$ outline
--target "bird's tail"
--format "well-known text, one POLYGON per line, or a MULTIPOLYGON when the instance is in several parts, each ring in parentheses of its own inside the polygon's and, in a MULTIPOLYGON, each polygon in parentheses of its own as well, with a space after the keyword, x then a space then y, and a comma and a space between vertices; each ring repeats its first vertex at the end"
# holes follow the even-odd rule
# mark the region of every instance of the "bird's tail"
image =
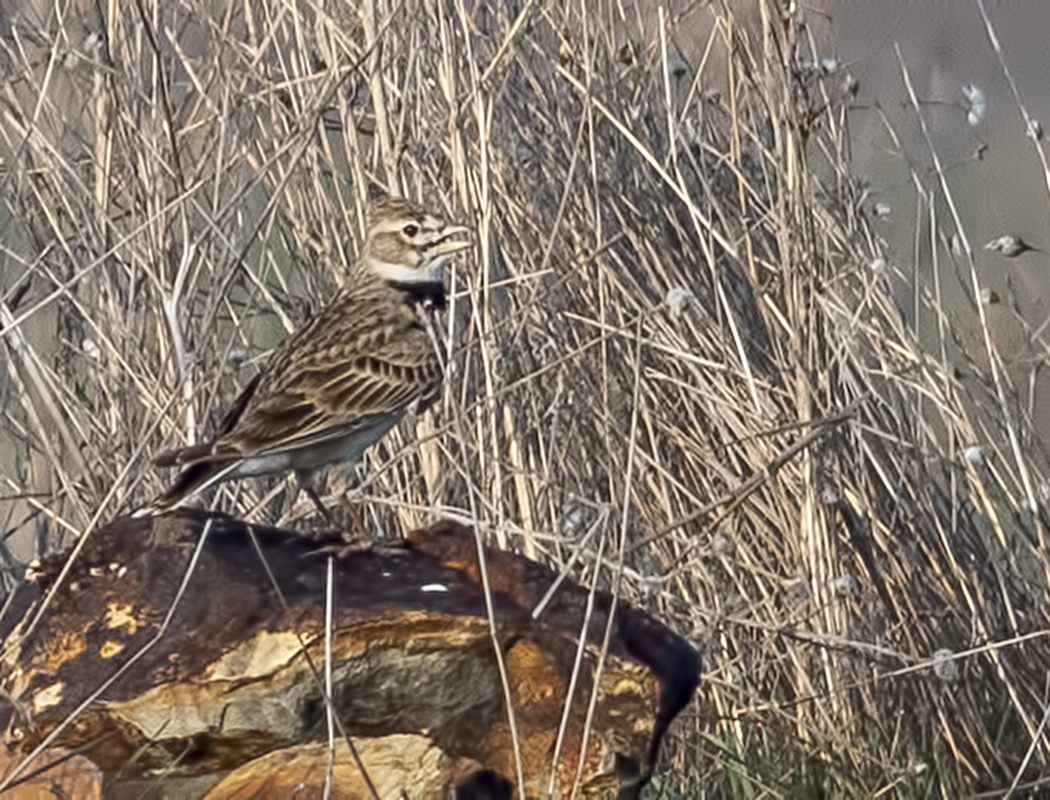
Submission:
MULTIPOLYGON (((200 491, 226 478, 239 464, 239 459, 224 459, 222 460, 203 460, 191 464, 179 473, 170 487, 145 506, 132 513, 132 517, 142 517, 153 516, 174 509, 200 491)), ((155 463, 161 463, 161 456, 166 456, 170 453, 163 453, 157 458, 155 463)))
POLYGON ((152 462, 157 467, 168 467, 183 466, 187 464, 195 464, 206 459, 214 454, 215 446, 213 442, 203 442, 195 445, 163 451, 153 457, 152 462))

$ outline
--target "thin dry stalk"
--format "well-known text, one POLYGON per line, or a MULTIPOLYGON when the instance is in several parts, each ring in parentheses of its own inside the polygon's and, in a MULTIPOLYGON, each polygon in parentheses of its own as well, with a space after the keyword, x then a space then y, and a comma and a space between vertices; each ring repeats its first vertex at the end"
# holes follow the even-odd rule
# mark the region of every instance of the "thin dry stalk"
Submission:
MULTIPOLYGON (((446 514, 461 514, 500 547, 518 549, 653 611, 700 646, 707 662, 702 693, 672 730, 656 779, 669 796, 797 795, 817 787, 839 797, 958 795, 1034 785, 1049 768, 1042 664, 1050 663, 1050 563, 1044 541, 1050 462, 979 310, 945 307, 953 266, 971 295, 981 290, 970 256, 958 264, 948 242, 969 240, 932 134, 909 159, 917 216, 931 225, 932 275, 888 252, 869 223, 864 185, 850 172, 850 95, 827 69, 797 7, 757 0, 755 19, 737 19, 733 4, 476 4, 435 0, 299 6, 256 0, 224 5, 146 0, 23 13, 2 27, 0 107, 0 349, 0 485, 0 524, 22 560, 84 541, 97 521, 137 506, 165 483, 147 461, 154 451, 206 435, 272 348, 338 287, 354 260, 367 200, 376 188, 401 191, 478 228, 477 256, 451 277, 453 296, 437 340, 449 366, 443 402, 375 447, 358 473, 333 470, 330 492, 354 491, 371 526, 392 533, 446 514), (587 533, 613 513, 627 525, 615 558, 587 533), (902 292, 911 291, 910 317, 897 306, 902 292), (928 348, 915 331, 933 329, 928 348)), ((226 483, 203 501, 259 520, 309 526, 289 480, 226 483)), ((1050 350, 1043 325, 1027 327, 1033 348, 1050 350)), ((903 154, 906 140, 886 122, 886 135, 903 154)))

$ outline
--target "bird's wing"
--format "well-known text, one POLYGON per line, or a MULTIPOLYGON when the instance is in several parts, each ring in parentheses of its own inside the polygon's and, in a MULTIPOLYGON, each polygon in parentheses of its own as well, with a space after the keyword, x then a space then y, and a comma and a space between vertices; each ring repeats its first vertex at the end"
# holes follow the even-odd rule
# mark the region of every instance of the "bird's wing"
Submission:
POLYGON ((404 303, 400 293, 391 298, 381 282, 356 283, 273 352, 264 370, 244 389, 226 415, 213 441, 162 454, 156 458, 157 464, 186 466, 206 462, 228 461, 307 447, 350 434, 402 414, 412 403, 424 408, 438 396, 443 375, 424 320, 412 305, 404 303))
MULTIPOLYGON (((181 448, 163 451, 154 456, 153 463, 160 467, 184 466, 212 460, 215 455, 215 440, 221 438, 235 428, 241 416, 251 400, 263 375, 260 371, 245 387, 231 406, 221 422, 215 439, 181 448)), ((230 453, 230 457, 236 457, 236 453, 230 453)))
POLYGON ((288 353, 277 354, 232 427, 215 441, 213 453, 235 452, 242 457, 273 453, 306 447, 368 427, 378 420, 401 415, 413 402, 425 406, 437 396, 442 378, 440 366, 424 327, 408 325, 395 330, 374 331, 372 336, 360 335, 341 340, 332 336, 316 337, 313 346, 294 348, 288 353))
POLYGON ((254 396, 263 374, 261 371, 254 377, 238 396, 227 412, 220 424, 216 438, 220 438, 227 434, 235 428, 246 408, 254 396))

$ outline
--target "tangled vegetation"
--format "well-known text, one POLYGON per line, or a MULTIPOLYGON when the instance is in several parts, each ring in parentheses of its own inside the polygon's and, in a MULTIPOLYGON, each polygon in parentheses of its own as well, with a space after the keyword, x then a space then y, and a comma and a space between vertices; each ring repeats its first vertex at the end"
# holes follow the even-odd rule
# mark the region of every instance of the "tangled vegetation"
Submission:
MULTIPOLYGON (((952 796, 1036 785, 1048 772, 1048 464, 989 336, 978 350, 963 348, 937 292, 889 252, 870 227, 871 205, 849 162, 850 83, 841 67, 820 63, 800 12, 768 0, 745 22, 724 3, 666 11, 642 4, 626 15, 616 2, 553 4, 364 0, 363 4, 141 0, 27 11, 9 20, 0 55, 8 79, 0 90, 0 351, 0 521, 9 566, 63 547, 158 492, 166 478, 148 464, 153 452, 202 437, 273 345, 336 288, 352 264, 369 195, 378 190, 419 198, 478 231, 477 248, 457 270, 440 340, 448 371, 443 402, 378 445, 358 473, 334 470, 327 491, 349 492, 370 525, 393 534, 437 517, 465 517, 482 525, 492 541, 614 589, 690 638, 706 659, 701 692, 672 729, 653 787, 661 797, 952 796), (920 318, 903 314, 894 295, 903 285, 915 289, 920 318), (678 55, 684 35, 699 37, 696 64, 678 55)), ((312 510, 291 479, 224 484, 207 502, 253 519, 306 525, 312 510)), ((917 176, 921 203, 942 208, 950 189, 936 174, 917 176)), ((960 225, 961 249, 940 254, 972 274, 973 257, 960 225)))

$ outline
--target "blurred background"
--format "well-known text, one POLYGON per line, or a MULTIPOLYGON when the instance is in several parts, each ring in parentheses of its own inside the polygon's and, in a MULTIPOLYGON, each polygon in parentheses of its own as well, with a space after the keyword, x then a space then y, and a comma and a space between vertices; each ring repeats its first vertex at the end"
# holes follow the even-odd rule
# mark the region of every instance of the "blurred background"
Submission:
MULTIPOLYGON (((875 228, 898 263, 918 265, 918 276, 931 282, 936 268, 945 307, 959 327, 965 349, 980 353, 982 331, 970 274, 948 251, 933 262, 932 240, 951 242, 959 234, 942 197, 935 189, 936 173, 903 78, 906 71, 954 197, 964 234, 975 251, 977 276, 985 293, 987 326, 1041 436, 1050 435, 1050 385, 1046 362, 1050 313, 1050 181, 1013 92, 1041 128, 1050 124, 1050 64, 1044 32, 1050 30, 1050 4, 1032 0, 953 0, 946 2, 818 0, 796 5, 804 10, 814 47, 808 58, 840 77, 856 80, 856 95, 847 118, 851 164, 868 189, 868 207, 878 218, 875 228), (1031 251, 1014 260, 981 248, 1002 235, 1014 235, 1043 252, 1031 251), (971 116, 973 90, 979 92, 981 108, 971 116), (989 35, 989 23, 998 39, 998 52, 989 35)), ((702 61, 710 25, 705 3, 695 3, 672 36, 677 51, 692 66, 702 61)), ((906 277, 895 284, 903 312, 919 327, 927 344, 936 344, 936 321, 917 311, 912 280, 906 277)), ((759 2, 732 3, 739 20, 761 18, 759 2)), ((657 3, 639 13, 655 27, 657 3)), ((710 85, 718 86, 718 65, 706 75, 710 85)), ((967 358, 953 349, 953 361, 967 358)))
MULTIPOLYGON (((931 160, 902 81, 902 69, 908 72, 956 200, 965 235, 976 252, 977 277, 983 290, 989 329, 1042 437, 1050 433, 1050 396, 1045 360, 1047 351, 1046 324, 1050 318, 1050 230, 1048 212, 1048 176, 1013 93, 1042 128, 1050 119, 1050 57, 1038 31, 1050 30, 1050 5, 1033 1, 984 3, 985 18, 977 2, 912 3, 899 0, 877 3, 855 2, 827 3, 833 39, 832 54, 858 78, 857 107, 850 116, 854 165, 868 180, 874 202, 885 202, 892 211, 876 225, 900 261, 918 261, 923 278, 940 268, 945 304, 967 331, 966 343, 979 350, 980 326, 969 276, 950 259, 941 258, 935 266, 931 253, 931 229, 951 241, 956 232, 945 203, 936 203, 936 219, 916 205, 915 175, 929 186, 932 179, 931 160), (982 249, 991 239, 1010 234, 1041 250, 1010 259, 982 249), (968 87, 974 87, 983 98, 984 112, 972 115, 968 87), (1001 51, 995 49, 986 23, 991 23, 1001 51)), ((927 319, 922 322, 927 339, 934 321, 927 319)))

